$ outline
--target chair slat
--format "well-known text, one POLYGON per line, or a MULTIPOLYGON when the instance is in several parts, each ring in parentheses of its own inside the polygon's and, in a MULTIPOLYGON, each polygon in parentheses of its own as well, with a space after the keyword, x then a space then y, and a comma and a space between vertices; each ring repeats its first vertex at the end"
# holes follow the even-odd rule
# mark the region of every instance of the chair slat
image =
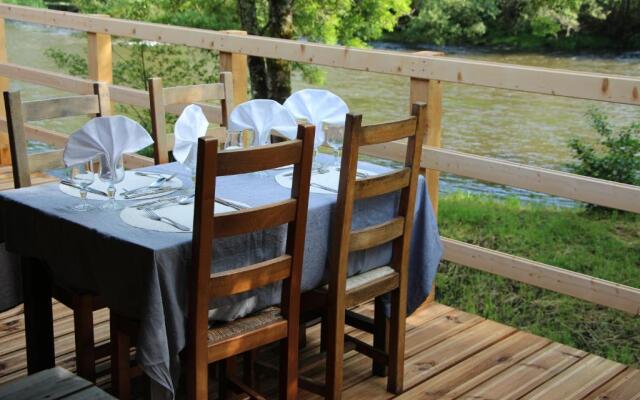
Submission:
POLYGON ((265 286, 271 283, 285 279, 290 275, 292 259, 290 255, 284 255, 263 262, 227 271, 212 274, 209 285, 209 295, 211 299, 223 297, 248 291, 252 289, 265 286))
POLYGON ((299 163, 302 155, 302 141, 298 140, 293 140, 268 146, 237 150, 223 151, 218 154, 218 176, 234 175, 259 171, 267 170, 287 165, 299 163))
POLYGON ((415 116, 410 117, 402 120, 372 125, 364 126, 361 128, 359 140, 359 144, 360 146, 377 144, 397 140, 415 135, 417 120, 415 116))
POLYGON ((32 154, 28 156, 29 162, 29 168, 31 173, 38 172, 45 170, 64 167, 63 157, 64 149, 57 149, 55 150, 39 153, 32 154))
POLYGON ((355 181, 355 186, 354 198, 357 199, 372 197, 396 191, 408 186, 410 182, 411 172, 411 168, 406 167, 398 171, 394 171, 376 176, 358 180, 355 181))
POLYGON ((199 102, 207 100, 220 100, 225 98, 224 84, 217 83, 215 84, 206 84, 183 86, 179 86, 164 88, 164 105, 177 104, 187 104, 199 102))
POLYGON ((265 206, 247 209, 214 216, 214 234, 216 238, 219 238, 258 231, 278 226, 289 223, 295 219, 297 202, 295 199, 288 199, 281 202, 270 204, 265 206))
MULTIPOLYGON (((207 104, 195 103, 200 106, 207 119, 210 123, 222 125, 224 121, 222 107, 217 105, 213 105, 207 104)), ((190 104, 188 103, 182 103, 178 104, 171 104, 166 106, 166 111, 171 113, 177 115, 181 114, 184 109, 190 104)))
POLYGON ((401 236, 402 236, 404 227, 404 217, 397 217, 384 223, 383 223, 352 232, 350 237, 349 250, 351 252, 374 247, 388 242, 401 236))
POLYGON ((23 102, 22 106, 23 110, 23 117, 25 122, 42 120, 56 118, 89 114, 100 114, 100 106, 98 96, 94 95, 83 95, 81 96, 74 96, 51 99, 23 102))
POLYGON ((208 347, 208 360, 215 361, 226 358, 231 357, 257 347, 266 343, 271 343, 279 340, 287 336, 288 320, 281 320, 272 324, 261 327, 253 331, 245 333, 240 336, 235 336, 225 340, 215 343, 215 345, 208 347))

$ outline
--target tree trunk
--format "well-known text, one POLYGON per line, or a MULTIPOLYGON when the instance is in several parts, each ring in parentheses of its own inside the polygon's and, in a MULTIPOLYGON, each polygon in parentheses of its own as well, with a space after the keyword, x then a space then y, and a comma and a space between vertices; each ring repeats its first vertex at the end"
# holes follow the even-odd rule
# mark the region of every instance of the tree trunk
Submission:
MULTIPOLYGON (((269 98, 268 82, 267 67, 265 59, 261 57, 250 56, 248 59, 248 64, 250 75, 251 90, 253 98, 269 98)), ((258 27, 256 12, 256 5, 254 0, 237 0, 237 8, 242 29, 253 35, 260 35, 261 33, 258 27)))
MULTIPOLYGON (((289 39, 293 39, 293 14, 292 12, 293 0, 269 0, 269 14, 268 35, 275 38, 289 39)), ((267 59, 269 96, 273 100, 283 103, 291 93, 291 62, 277 59, 267 59)))

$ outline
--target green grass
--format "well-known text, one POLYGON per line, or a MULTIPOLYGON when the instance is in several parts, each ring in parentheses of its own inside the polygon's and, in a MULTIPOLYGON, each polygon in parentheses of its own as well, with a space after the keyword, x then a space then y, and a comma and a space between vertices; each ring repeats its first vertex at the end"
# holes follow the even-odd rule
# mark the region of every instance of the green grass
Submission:
MULTIPOLYGON (((622 214, 588 213, 581 210, 538 205, 522 204, 517 200, 497 201, 485 196, 455 194, 440 198, 439 224, 441 235, 631 286, 640 289, 640 215, 622 214)), ((640 366, 640 317, 628 314, 451 263, 444 262, 437 277, 437 300, 444 304, 522 329, 547 338, 629 365, 640 366)))

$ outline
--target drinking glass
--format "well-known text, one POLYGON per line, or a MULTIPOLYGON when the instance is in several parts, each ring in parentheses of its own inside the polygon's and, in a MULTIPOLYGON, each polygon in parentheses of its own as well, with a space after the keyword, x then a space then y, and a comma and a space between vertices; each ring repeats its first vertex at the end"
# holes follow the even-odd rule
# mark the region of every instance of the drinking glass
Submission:
POLYGON ((327 144, 333 149, 334 158, 333 165, 336 169, 339 169, 340 163, 340 154, 343 146, 344 134, 344 125, 329 124, 325 122, 323 125, 323 129, 324 131, 327 144))
POLYGON ((243 131, 228 131, 226 137, 226 141, 224 147, 225 150, 235 150, 244 148, 243 141, 243 131))
POLYGON ((71 210, 83 212, 96 208, 87 202, 87 187, 91 185, 94 182, 95 176, 93 169, 93 161, 88 161, 88 162, 77 164, 70 167, 69 172, 69 176, 72 183, 80 188, 80 192, 81 202, 71 207, 71 210))
POLYGON ((124 207, 115 200, 116 190, 116 184, 122 182, 125 176, 125 172, 122 155, 119 157, 114 166, 110 166, 110 161, 103 156, 100 157, 99 174, 99 179, 104 182, 108 183, 107 193, 109 197, 108 201, 100 208, 107 210, 120 210, 124 207))

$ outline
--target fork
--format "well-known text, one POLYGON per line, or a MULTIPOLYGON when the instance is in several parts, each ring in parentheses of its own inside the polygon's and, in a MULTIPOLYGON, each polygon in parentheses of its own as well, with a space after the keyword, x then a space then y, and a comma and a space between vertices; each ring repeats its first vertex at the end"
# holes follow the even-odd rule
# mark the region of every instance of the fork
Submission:
POLYGON ((147 217, 153 220, 158 221, 164 222, 175 227, 176 228, 183 231, 191 231, 191 228, 190 228, 179 223, 169 218, 161 216, 154 212, 153 210, 147 208, 143 210, 143 211, 147 217))
POLYGON ((126 195, 127 194, 131 194, 147 189, 154 189, 162 187, 164 183, 169 181, 174 178, 177 174, 173 174, 167 177, 163 176, 162 177, 155 180, 155 181, 148 185, 143 186, 129 190, 124 189, 126 195))

